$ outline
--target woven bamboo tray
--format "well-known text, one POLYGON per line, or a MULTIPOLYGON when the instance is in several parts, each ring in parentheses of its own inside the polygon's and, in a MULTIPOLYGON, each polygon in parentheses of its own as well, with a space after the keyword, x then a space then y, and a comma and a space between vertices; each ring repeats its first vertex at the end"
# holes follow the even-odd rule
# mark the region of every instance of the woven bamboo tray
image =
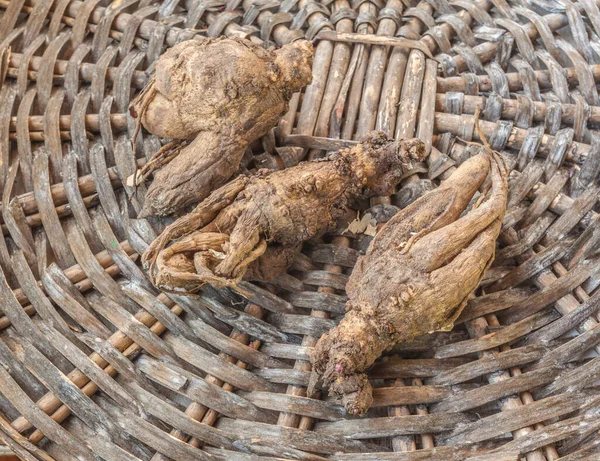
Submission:
POLYGON ((0 242, 0 440, 25 460, 326 460, 600 460, 599 324, 600 292, 598 177, 600 166, 600 108, 596 82, 600 77, 600 2, 593 0, 491 0, 358 0, 312 1, 233 0, 0 0, 0 183, 3 238, 0 242), (290 272, 271 285, 243 284, 249 300, 228 291, 205 290, 199 300, 157 293, 136 261, 165 222, 135 219, 144 194, 133 194, 126 180, 160 148, 160 140, 142 131, 134 152, 130 142, 135 126, 127 112, 129 102, 148 80, 158 55, 181 40, 221 34, 244 37, 273 46, 306 37, 315 42, 314 79, 273 132, 251 147, 247 168, 284 168, 347 144, 376 128, 398 137, 420 137, 431 151, 424 167, 404 181, 396 195, 362 204, 381 222, 450 175, 460 162, 477 152, 473 118, 477 107, 482 106, 482 128, 493 148, 502 152, 512 166, 509 204, 495 264, 451 332, 432 334, 394 348, 371 369, 375 402, 365 418, 350 418, 335 401, 305 398, 311 346, 343 315, 345 283, 358 255, 370 243, 367 235, 339 232, 307 245, 290 272), (419 40, 420 49, 407 49, 399 38, 419 40))

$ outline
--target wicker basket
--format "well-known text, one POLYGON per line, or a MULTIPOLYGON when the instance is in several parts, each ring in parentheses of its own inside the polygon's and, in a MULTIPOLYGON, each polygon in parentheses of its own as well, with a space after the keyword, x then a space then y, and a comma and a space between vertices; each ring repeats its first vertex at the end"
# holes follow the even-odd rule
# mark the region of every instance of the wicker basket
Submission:
POLYGON ((337 0, 333 1, 209 0, 0 0, 0 181, 3 238, 0 243, 0 440, 25 460, 292 460, 600 460, 599 344, 600 264, 595 253, 600 244, 597 177, 600 169, 600 106, 596 84, 600 71, 600 12, 597 0, 490 0, 337 0), (231 292, 206 289, 199 299, 159 295, 135 262, 164 223, 135 219, 144 194, 134 194, 126 180, 160 147, 159 139, 142 132, 134 153, 130 141, 135 125, 127 112, 129 102, 144 85, 163 49, 185 39, 223 34, 241 36, 266 45, 279 45, 305 37, 316 42, 313 84, 292 100, 290 111, 271 134, 252 147, 247 167, 283 168, 346 144, 377 127, 397 137, 420 137, 431 150, 426 166, 405 180, 397 194, 362 205, 381 221, 434 187, 475 151, 474 113, 481 106, 483 132, 512 165, 509 204, 495 264, 451 332, 432 334, 394 348, 368 372, 375 388, 373 407, 364 418, 349 417, 335 401, 306 399, 310 349, 343 313, 345 283, 358 255, 369 245, 369 236, 339 232, 307 245, 290 272, 271 285, 244 284, 248 301, 231 292), (418 48, 406 48, 406 39, 419 41, 418 48))

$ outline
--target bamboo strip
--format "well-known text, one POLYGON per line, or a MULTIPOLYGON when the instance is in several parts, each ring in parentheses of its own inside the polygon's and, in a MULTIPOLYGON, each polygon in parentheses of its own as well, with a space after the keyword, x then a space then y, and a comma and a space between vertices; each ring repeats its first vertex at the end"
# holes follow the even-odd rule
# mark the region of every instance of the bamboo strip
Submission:
POLYGON ((332 31, 323 31, 318 34, 317 39, 337 42, 352 43, 358 43, 383 46, 397 47, 407 49, 416 49, 422 52, 428 57, 433 59, 433 56, 428 48, 418 41, 405 39, 400 37, 389 37, 366 34, 348 33, 340 33, 332 31))
MULTIPOLYGON (((502 106, 501 119, 515 120, 519 110, 519 101, 514 99, 502 99, 502 106)), ((466 95, 464 97, 463 113, 468 114, 475 114, 478 107, 485 107, 486 97, 466 95)), ((575 120, 577 108, 576 104, 561 104, 561 114, 563 123, 569 124, 573 124, 575 120)), ((538 122, 543 122, 547 114, 547 106, 544 102, 532 101, 533 107, 533 121, 538 122)), ((590 106, 587 121, 594 123, 600 123, 600 106, 590 106)), ((446 94, 439 92, 436 96, 436 111, 443 112, 447 112, 446 103, 446 94)))
MULTIPOLYGON (((464 76, 455 76, 451 77, 437 77, 437 85, 439 93, 446 93, 454 91, 459 92, 465 92, 467 83, 464 76)), ((504 74, 508 82, 508 90, 517 92, 523 89, 523 84, 521 75, 516 72, 509 72, 504 74)), ((546 70, 534 70, 534 74, 541 89, 552 89, 552 84, 550 71, 546 70)), ((475 76, 477 85, 480 92, 489 92, 493 90, 491 80, 488 76, 480 75, 475 76)), ((579 82, 578 74, 576 69, 572 67, 562 69, 569 86, 576 86, 579 82)), ((600 65, 591 63, 590 68, 596 82, 600 82, 600 65)))
MULTIPOLYGON (((16 79, 18 77, 19 69, 23 60, 23 54, 19 53, 11 53, 7 75, 8 77, 16 79)), ((83 62, 80 67, 79 75, 82 80, 86 82, 91 82, 94 76, 96 65, 91 63, 83 62)), ((28 67, 29 71, 28 75, 32 81, 36 81, 38 73, 42 64, 42 57, 38 56, 34 56, 30 59, 28 67)), ((66 72, 69 61, 57 59, 55 64, 54 71, 54 78, 58 81, 54 82, 59 85, 62 81, 66 72)), ((135 70, 132 75, 131 84, 135 89, 142 89, 148 80, 147 76, 143 71, 135 70)), ((117 78, 119 70, 117 67, 108 67, 106 74, 106 78, 108 82, 114 83, 117 78)), ((11 0, 0 0, 0 7, 5 7, 11 0)))
MULTIPOLYGON (((84 292, 88 291, 93 288, 93 283, 86 275, 78 264, 69 268, 65 269, 64 273, 78 289, 79 291, 84 292)), ((97 254, 96 258, 98 262, 104 269, 107 274, 115 279, 120 273, 120 269, 113 261, 106 251, 97 254)), ((23 307, 26 313, 31 316, 35 314, 35 310, 27 298, 23 293, 21 289, 15 289, 13 292, 17 300, 23 307)), ((120 243, 121 248, 125 251, 132 260, 136 261, 139 256, 131 247, 127 241, 120 243)), ((6 316, 0 316, 0 330, 10 326, 10 322, 6 316)), ((46 294, 45 289, 41 282, 37 282, 40 289, 46 294)))

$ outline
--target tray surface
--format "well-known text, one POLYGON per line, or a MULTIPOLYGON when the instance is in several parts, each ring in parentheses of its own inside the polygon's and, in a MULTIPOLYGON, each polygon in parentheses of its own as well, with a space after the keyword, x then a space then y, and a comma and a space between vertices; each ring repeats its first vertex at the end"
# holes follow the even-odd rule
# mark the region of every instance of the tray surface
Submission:
POLYGON ((596 0, 426 0, 314 1, 229 0, 0 0, 0 190, 2 197, 0 260, 0 440, 25 460, 325 460, 599 460, 600 394, 598 389, 600 281, 599 242, 600 107, 596 82, 600 77, 600 3, 596 0), (160 147, 162 141, 142 130, 134 150, 130 142, 136 126, 127 109, 150 77, 159 54, 182 40, 222 35, 241 37, 272 47, 305 38, 315 43, 313 84, 291 100, 289 112, 269 135, 252 145, 246 168, 284 168, 350 144, 375 128, 398 138, 421 137, 431 154, 392 196, 360 203, 360 216, 368 212, 381 223, 450 176, 460 163, 479 151, 474 114, 481 107, 481 127, 493 148, 501 152, 511 166, 509 204, 494 264, 451 332, 434 333, 394 347, 368 372, 375 388, 373 408, 361 419, 348 415, 340 404, 321 394, 320 399, 306 398, 311 347, 343 315, 346 281, 358 256, 367 249, 371 236, 339 231, 307 244, 289 272, 270 284, 243 283, 248 301, 229 291, 206 289, 198 299, 162 294, 151 285, 137 260, 167 221, 135 219, 143 204, 145 186, 135 192, 127 181, 160 147))

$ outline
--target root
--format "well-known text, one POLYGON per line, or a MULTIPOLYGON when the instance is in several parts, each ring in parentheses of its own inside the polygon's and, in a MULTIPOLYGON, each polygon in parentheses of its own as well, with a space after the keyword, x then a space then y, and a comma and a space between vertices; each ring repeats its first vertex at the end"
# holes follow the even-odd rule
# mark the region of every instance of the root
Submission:
POLYGON ((367 411, 373 402, 372 387, 368 379, 366 374, 361 373, 357 374, 339 377, 330 387, 330 393, 337 396, 341 397, 342 403, 346 409, 351 414, 361 416, 367 411))
MULTIPOLYGON (((415 139, 394 141, 381 132, 375 132, 359 145, 339 151, 337 155, 320 162, 307 162, 282 171, 261 172, 251 177, 241 176, 216 190, 190 213, 169 226, 151 245, 142 258, 160 289, 187 288, 191 291, 197 290, 201 283, 209 283, 217 287, 236 286, 240 280, 271 281, 289 267, 304 241, 325 234, 343 216, 352 200, 376 190, 372 187, 385 180, 389 189, 394 189, 405 171, 411 170, 416 162, 421 161, 425 151, 423 143, 415 139), (201 235, 210 233, 227 236, 220 247, 200 248, 197 243, 201 235), (190 272, 179 281, 173 280, 184 270, 190 272), (173 259, 178 252, 185 255, 173 259)), ((178 168, 171 163, 157 173, 144 205, 157 210, 164 206, 165 202, 184 204, 180 199, 182 190, 200 191, 192 182, 207 188, 214 186, 214 180, 225 180, 228 175, 231 157, 242 150, 227 137, 202 132, 177 157, 178 168), (205 175, 207 168, 213 168, 217 174, 210 178, 205 175), (178 188, 165 187, 169 181, 178 188), (167 196, 165 190, 174 193, 167 196)), ((167 160, 169 156, 166 150, 158 154, 150 168, 167 160)), ((445 199, 443 207, 452 202, 445 199)), ((425 225, 430 221, 426 219, 421 223, 425 225)))
POLYGON ((197 230, 205 226, 216 217, 221 210, 231 204, 237 195, 244 187, 248 180, 246 177, 238 177, 227 185, 215 191, 205 200, 201 203, 191 212, 177 220, 166 228, 157 239, 154 240, 142 257, 142 262, 148 269, 151 275, 153 272, 153 267, 161 251, 172 241, 188 235, 197 230))
MULTIPOLYGON (((205 284, 210 282, 210 273, 203 272, 199 274, 197 268, 195 273, 192 269, 197 267, 195 256, 193 262, 189 260, 188 254, 194 255, 199 254, 209 257, 222 251, 223 245, 227 243, 229 238, 226 234, 197 232, 182 239, 159 253, 155 268, 149 271, 152 283, 161 289, 179 292, 184 291, 192 293, 196 292, 205 284)), ((219 258, 213 257, 213 261, 219 258)))
POLYGON ((402 242, 398 248, 400 250, 400 254, 403 255, 408 254, 414 243, 423 236, 427 234, 431 228, 427 227, 418 232, 411 236, 408 241, 402 242))
MULTIPOLYGON (((497 239, 506 209, 507 193, 507 168, 500 154, 492 150, 481 132, 484 147, 479 154, 468 159, 437 189, 426 194, 399 212, 381 228, 365 255, 358 259, 347 285, 348 300, 345 316, 338 325, 320 338, 311 354, 312 374, 309 383, 309 392, 313 393, 321 380, 331 394, 340 397, 347 410, 354 414, 364 414, 372 402, 371 387, 364 373, 384 351, 399 342, 406 341, 430 332, 450 329, 477 287, 493 259, 497 239), (482 187, 487 177, 491 179, 473 208, 463 215, 477 191, 482 187)), ((480 132, 477 113, 476 128, 480 132)))
POLYGON ((155 171, 163 167, 177 157, 181 151, 183 149, 189 145, 189 141, 183 140, 176 140, 168 143, 161 147, 153 156, 150 161, 145 164, 141 169, 139 173, 140 177, 139 181, 140 183, 144 181, 155 171))
POLYGON ((150 103, 156 94, 157 93, 154 76, 146 85, 137 97, 132 102, 129 107, 129 110, 132 117, 136 119, 135 131, 132 137, 132 147, 134 153, 136 150, 136 145, 137 137, 141 129, 142 119, 150 103), (137 109, 139 106, 139 112, 137 109))
POLYGON ((219 134, 202 132, 192 141, 174 141, 180 145, 168 144, 165 148, 157 153, 156 162, 148 166, 148 171, 155 171, 154 178, 147 191, 142 213, 143 216, 164 216, 172 214, 207 198, 210 193, 231 178, 237 170, 246 145, 219 134))
POLYGON ((474 116, 474 121, 476 133, 477 133, 482 143, 488 152, 489 152, 493 151, 485 135, 481 129, 480 124, 480 120, 481 106, 477 104, 476 110, 474 116))

